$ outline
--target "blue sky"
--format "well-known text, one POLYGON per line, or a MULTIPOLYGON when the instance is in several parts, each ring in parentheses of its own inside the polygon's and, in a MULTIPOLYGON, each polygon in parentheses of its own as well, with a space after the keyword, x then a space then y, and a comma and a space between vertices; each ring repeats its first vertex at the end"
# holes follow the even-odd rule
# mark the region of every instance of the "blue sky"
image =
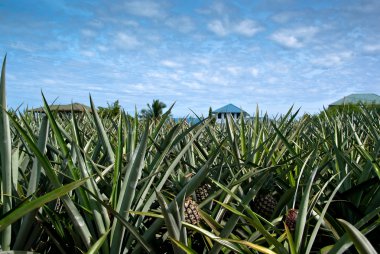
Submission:
POLYGON ((41 89, 49 101, 64 104, 72 102, 89 103, 90 92, 97 106, 104 106, 118 99, 127 112, 133 112, 135 107, 142 109, 154 99, 159 99, 168 105, 176 101, 173 112, 174 116, 183 116, 194 111, 200 114, 207 114, 210 105, 214 110, 230 102, 250 113, 254 112, 257 104, 271 115, 286 112, 293 104, 303 112, 315 113, 332 102, 351 93, 380 93, 380 0, 316 0, 312 1, 270 0, 209 1, 205 0, 179 1, 130 0, 122 1, 93 0, 89 1, 42 0, 38 1, 20 0, 1 0, 0 5, 0 47, 2 55, 7 54, 7 93, 9 107, 25 106, 34 107, 42 104, 41 89))

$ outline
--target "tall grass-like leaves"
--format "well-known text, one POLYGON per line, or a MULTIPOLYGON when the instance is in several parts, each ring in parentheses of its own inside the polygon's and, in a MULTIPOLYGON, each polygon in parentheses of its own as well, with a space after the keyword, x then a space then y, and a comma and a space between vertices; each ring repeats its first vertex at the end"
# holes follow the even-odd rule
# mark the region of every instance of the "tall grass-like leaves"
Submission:
MULTIPOLYGON (((174 217, 177 217, 168 209, 168 205, 165 199, 160 192, 156 192, 157 199, 161 207, 161 208, 164 218, 165 223, 167 228, 169 237, 174 240, 176 241, 180 241, 180 235, 182 224, 181 226, 181 221, 174 217)), ((173 245, 173 249, 174 253, 180 253, 178 254, 184 253, 177 245, 173 245)), ((178 206, 176 206, 176 212, 178 212, 178 206)))
MULTIPOLYGON (((195 190, 201 183, 212 169, 212 165, 214 161, 218 155, 220 151, 220 147, 215 150, 208 160, 197 173, 195 176, 193 176, 183 189, 177 194, 175 199, 168 205, 168 209, 172 210, 176 203, 182 203, 183 198, 186 194, 187 193, 191 193, 195 191, 195 190)), ((150 227, 150 229, 144 233, 144 239, 147 241, 151 241, 155 234, 159 229, 162 224, 162 220, 156 220, 150 227)), ((137 254, 140 250, 139 246, 132 252, 137 254)), ((182 150, 181 153, 183 152, 182 150)))
POLYGON ((100 249, 107 240, 108 235, 110 231, 109 229, 108 231, 103 234, 91 247, 87 252, 86 254, 98 254, 100 249))
MULTIPOLYGON (((135 152, 133 159, 129 164, 127 168, 124 180, 120 190, 120 194, 118 200, 116 211, 121 214, 124 219, 128 220, 129 215, 129 211, 131 207, 135 195, 137 183, 141 175, 142 170, 144 166, 145 158, 145 154, 147 145, 149 128, 149 121, 146 122, 145 130, 140 142, 139 147, 135 152)), ((125 230, 122 225, 118 220, 115 220, 112 226, 111 239, 111 253, 119 253, 121 250, 122 242, 124 235, 125 230)))
MULTIPOLYGON (((312 246, 313 243, 320 227, 324 219, 324 217, 330 204, 338 191, 342 185, 349 175, 349 174, 342 179, 336 187, 333 192, 330 196, 322 211, 322 212, 318 221, 314 228, 312 233, 305 253, 310 253, 312 246)), ((332 176, 331 181, 333 178, 332 176)))
MULTIPOLYGON (((330 251, 332 251, 329 253, 335 253, 340 254, 345 253, 346 250, 351 246, 353 242, 349 239, 348 233, 346 233, 336 242, 334 246, 333 245, 330 251)), ((378 207, 378 208, 372 211, 361 219, 358 223, 355 224, 355 228, 360 228, 367 224, 372 220, 378 216, 380 212, 380 207, 378 207)), ((370 232, 378 226, 378 222, 371 223, 373 224, 367 227, 362 230, 362 233, 365 234, 370 232)))
POLYGON ((186 222, 182 222, 183 225, 206 236, 219 244, 232 250, 236 253, 240 253, 241 252, 241 248, 240 250, 239 246, 234 243, 229 241, 229 239, 225 239, 215 235, 215 234, 204 229, 186 222))
POLYGON ((304 193, 302 197, 299 210, 296 225, 295 236, 295 240, 297 252, 301 252, 301 244, 303 240, 306 236, 304 234, 305 229, 308 210, 309 198, 312 187, 312 185, 318 169, 316 169, 318 168, 314 169, 309 178, 307 184, 306 184, 304 193))
MULTIPOLYGON (((91 209, 93 216, 95 222, 98 230, 99 235, 103 235, 106 234, 107 228, 109 228, 109 221, 108 214, 106 213, 102 213, 102 207, 93 197, 89 197, 89 207, 87 208, 91 209)), ((79 148, 74 143, 74 150, 78 158, 78 164, 83 176, 87 178, 90 177, 87 166, 80 152, 79 153, 79 148)), ((88 179, 86 182, 86 187, 93 193, 99 196, 99 198, 101 197, 100 192, 97 185, 95 183, 94 179, 88 179)), ((107 254, 109 249, 108 244, 104 244, 106 245, 103 245, 104 253, 107 254)))
MULTIPOLYGON (((35 212, 32 212, 24 217, 13 248, 17 250, 23 248, 22 246, 26 243, 27 237, 30 233, 30 230, 34 222, 35 212)), ((37 158, 35 158, 33 162, 32 170, 29 181, 27 195, 28 197, 36 192, 40 177, 42 167, 37 158)), ((37 145, 40 152, 44 153, 47 141, 48 135, 49 125, 46 116, 44 116, 42 121, 37 145)))
MULTIPOLYGON (((67 160, 69 168, 73 178, 77 180, 77 173, 74 167, 72 159, 67 146, 64 140, 63 135, 56 121, 55 120, 46 100, 42 93, 42 97, 44 102, 44 109, 49 120, 49 122, 57 140, 59 146, 63 153, 63 155, 67 160)), ((67 195, 62 198, 68 209, 68 213, 73 221, 74 225, 80 233, 80 235, 86 247, 89 248, 91 245, 91 239, 92 237, 88 227, 84 220, 84 219, 73 202, 67 195)), ((83 195, 83 193, 80 189, 79 194, 82 199, 86 200, 87 197, 83 195)))
POLYGON ((114 156, 115 157, 109 140, 107 135, 100 118, 98 114, 94 104, 91 95, 90 97, 90 101, 92 112, 97 130, 98 130, 99 137, 107 153, 109 161, 110 160, 113 164, 114 160, 114 156))
POLYGON ((294 243, 292 234, 287 225, 286 224, 285 222, 284 224, 285 230, 287 237, 288 242, 290 251, 291 254, 297 254, 295 243, 294 243))
POLYGON ((342 219, 338 219, 339 221, 342 225, 344 227, 359 253, 362 254, 376 254, 377 252, 365 236, 357 229, 351 224, 348 222, 342 219))
POLYGON ((141 245, 147 253, 155 253, 155 252, 151 245, 146 242, 139 233, 135 227, 134 227, 125 220, 120 213, 117 212, 110 206, 98 197, 88 190, 85 190, 93 197, 103 206, 113 215, 118 219, 121 223, 136 239, 141 245))
POLYGON ((240 117, 240 134, 241 152, 243 159, 246 159, 247 154, 246 137, 246 128, 245 123, 244 114, 241 114, 240 117))
MULTIPOLYGON (((169 177, 171 173, 175 170, 180 161, 184 157, 186 153, 191 147, 194 142, 199 136, 209 123, 209 121, 206 121, 203 126, 200 127, 190 140, 171 163, 169 167, 161 178, 157 186, 155 187, 157 191, 160 191, 169 177)), ((177 136, 174 140, 166 139, 164 143, 166 145, 164 150, 160 156, 158 157, 155 165, 158 167, 162 162, 167 152, 172 145, 177 144, 184 138, 186 134, 189 134, 191 130, 195 129, 195 125, 187 130, 181 135, 177 136)), ((144 211, 147 211, 152 203, 156 197, 154 191, 148 198, 143 208, 144 211)), ((175 136, 179 130, 175 127, 170 133, 171 133, 175 136)), ((147 233, 143 236, 148 238, 152 237, 151 232, 145 232, 147 233)), ((184 192, 191 193, 190 190, 184 190, 184 192)), ((158 221, 156 225, 158 228, 158 221)), ((178 199, 178 203, 180 203, 179 201, 178 199)), ((201 181, 204 179, 200 180, 201 181)))
MULTIPOLYGON (((12 121, 13 125, 28 145, 31 150, 36 157, 43 168, 44 168, 45 172, 51 183, 56 189, 62 186, 55 171, 54 170, 50 162, 43 153, 42 154, 38 147, 34 142, 34 141, 15 119, 11 116, 10 119, 12 121)), ((83 218, 75 205, 68 195, 64 195, 61 199, 66 207, 69 215, 74 225, 77 229, 85 245, 89 248, 91 245, 91 235, 86 224, 85 223, 83 218)))
MULTIPOLYGON (((260 176, 257 179, 248 192, 243 198, 241 201, 240 208, 242 210, 244 210, 244 206, 246 206, 256 195, 264 183, 268 176, 269 175, 264 173, 260 176)), ((240 217, 239 215, 235 214, 228 220, 228 222, 227 223, 220 234, 220 236, 224 238, 229 236, 235 227, 240 217)), ((219 250, 220 252, 222 246, 219 244, 215 244, 212 249, 210 253, 219 253, 219 250)), ((285 249, 281 248, 279 244, 275 243, 275 244, 278 249, 279 253, 284 253, 285 249)))
POLYGON ((56 189, 36 199, 31 201, 27 201, 18 207, 14 210, 13 210, 0 220, 0 232, 7 228, 11 224, 30 212, 42 206, 47 203, 60 197, 66 194, 72 190, 82 185, 87 179, 82 180, 76 181, 63 186, 56 189))
POLYGON ((376 236, 379 232, 380 189, 379 185, 380 165, 377 159, 380 152, 380 130, 379 113, 364 108, 352 114, 323 112, 319 115, 296 118, 291 109, 284 115, 269 119, 266 113, 261 118, 257 109, 254 121, 244 121, 243 114, 237 122, 229 116, 223 124, 202 120, 196 125, 189 125, 185 122, 176 123, 170 119, 171 107, 161 118, 149 123, 135 115, 134 119, 121 111, 116 115, 98 115, 90 96, 92 113, 76 114, 72 107, 71 116, 51 110, 43 96, 46 117, 28 111, 18 115, 6 110, 5 89, 5 57, 0 82, 0 117, 1 203, 0 221, 29 204, 34 204, 23 218, 3 223, 2 240, 3 249, 34 250, 43 253, 54 250, 63 253, 76 249, 84 253, 154 252, 157 248, 154 243, 170 240, 176 252, 192 253, 196 250, 248 253, 271 253, 275 252, 310 253, 319 248, 332 253, 343 253, 354 244, 361 251, 371 252, 369 242, 377 248, 376 236), (203 219, 199 227, 184 223, 183 199, 191 194, 199 204, 198 209, 203 219), (84 181, 84 185, 68 192, 55 202, 41 203, 37 193, 51 193, 76 180, 84 181), (279 202, 270 218, 266 218, 255 209, 257 193, 271 196, 279 202), (281 219, 290 207, 299 209, 295 233, 286 227, 283 233, 281 219), (211 181, 213 193, 202 201, 198 199, 200 186, 211 181), (351 223, 363 236, 348 226, 346 230, 336 218, 341 218, 351 223), (157 199, 161 205, 161 213, 157 213, 157 199), (177 174, 189 176, 186 180, 180 179, 177 174), (196 233, 187 234, 186 227, 196 233), (350 229, 357 239, 350 238, 350 229), (12 237, 8 231, 12 223, 12 237))
MULTIPOLYGON (((9 120, 8 116, 5 111, 7 110, 6 93, 6 82, 5 78, 6 68, 6 57, 5 55, 2 67, 0 82, 0 140, 1 170, 1 174, 2 188, 1 198, 3 202, 3 206, 2 209, 4 214, 8 212, 12 209, 12 169, 11 160, 12 162, 11 153, 11 138, 10 131, 9 120)), ((2 241, 2 246, 1 244, 3 250, 8 250, 10 249, 12 229, 11 230, 11 225, 8 225, 6 229, 2 233, 1 237, 2 241)))
MULTIPOLYGON (((120 179, 122 168, 122 157, 124 144, 123 137, 123 120, 122 116, 124 115, 123 111, 119 118, 118 131, 117 147, 116 154, 116 158, 114 166, 113 178, 112 183, 113 185, 110 199, 112 204, 114 208, 116 208, 120 187, 121 180, 120 179)), ((131 138, 129 141, 131 142, 131 138)))
POLYGON ((275 254, 277 253, 269 249, 256 244, 250 243, 252 242, 242 240, 228 239, 223 239, 223 240, 234 243, 237 243, 241 245, 244 245, 248 247, 261 253, 268 254, 275 254))
POLYGON ((179 248, 187 254, 197 254, 197 252, 186 246, 186 245, 179 241, 170 237, 169 238, 172 242, 173 243, 179 248))

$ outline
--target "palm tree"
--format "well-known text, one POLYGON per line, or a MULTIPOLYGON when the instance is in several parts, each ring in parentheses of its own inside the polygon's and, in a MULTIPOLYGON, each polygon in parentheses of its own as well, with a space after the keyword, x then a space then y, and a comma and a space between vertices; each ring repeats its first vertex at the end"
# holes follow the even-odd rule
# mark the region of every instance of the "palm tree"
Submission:
POLYGON ((163 113, 163 109, 166 108, 166 104, 158 100, 153 99, 153 102, 150 106, 149 102, 147 105, 148 109, 142 109, 141 112, 141 116, 145 118, 151 118, 155 119, 159 118, 162 114, 163 113))
POLYGON ((119 100, 116 100, 115 102, 111 104, 107 102, 108 106, 109 107, 98 107, 98 111, 99 115, 103 116, 114 117, 120 113, 121 109, 122 109, 120 103, 119 105, 119 100))

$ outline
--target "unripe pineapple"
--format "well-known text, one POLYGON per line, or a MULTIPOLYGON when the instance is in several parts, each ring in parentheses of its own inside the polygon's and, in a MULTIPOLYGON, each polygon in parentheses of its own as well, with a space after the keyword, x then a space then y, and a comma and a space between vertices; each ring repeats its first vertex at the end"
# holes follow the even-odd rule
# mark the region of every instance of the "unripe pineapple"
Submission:
POLYGON ((298 210, 296 209, 289 209, 285 217, 285 222, 290 231, 294 231, 296 226, 296 222, 298 214, 298 210))
MULTIPOLYGON (((198 224, 201 218, 198 210, 198 206, 197 202, 201 202, 208 197, 211 185, 207 183, 201 186, 192 193, 188 193, 186 198, 184 202, 184 211, 185 221, 194 225, 198 224)), ((186 185, 190 180, 194 173, 190 172, 191 173, 179 171, 177 174, 171 176, 171 181, 170 186, 174 192, 180 192, 186 185)))
POLYGON ((205 184, 204 184, 195 190, 196 198, 197 202, 201 202, 206 199, 209 195, 209 191, 211 190, 211 185, 207 183, 205 184))
POLYGON ((199 223, 200 219, 200 215, 198 211, 198 207, 197 203, 194 200, 193 201, 191 196, 190 196, 186 198, 184 204, 184 209, 185 221, 194 225, 196 225, 199 223))
POLYGON ((275 198, 270 194, 259 194, 255 199, 253 205, 253 211, 265 218, 268 219, 270 219, 272 215, 277 204, 277 202, 275 198))

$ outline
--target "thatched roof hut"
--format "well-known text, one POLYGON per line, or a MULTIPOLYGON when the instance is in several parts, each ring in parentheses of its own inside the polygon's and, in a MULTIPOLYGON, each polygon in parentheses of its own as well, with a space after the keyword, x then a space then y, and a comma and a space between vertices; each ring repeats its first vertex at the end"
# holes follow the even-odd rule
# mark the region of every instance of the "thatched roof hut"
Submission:
MULTIPOLYGON (((54 112, 65 113, 71 113, 71 111, 72 109, 74 113, 83 113, 87 110, 88 112, 92 112, 92 109, 89 107, 85 105, 78 103, 71 103, 73 104, 61 105, 53 105, 49 106, 50 110, 54 112)), ((39 113, 44 113, 44 107, 40 107, 35 109, 31 109, 28 111, 39 113)))

